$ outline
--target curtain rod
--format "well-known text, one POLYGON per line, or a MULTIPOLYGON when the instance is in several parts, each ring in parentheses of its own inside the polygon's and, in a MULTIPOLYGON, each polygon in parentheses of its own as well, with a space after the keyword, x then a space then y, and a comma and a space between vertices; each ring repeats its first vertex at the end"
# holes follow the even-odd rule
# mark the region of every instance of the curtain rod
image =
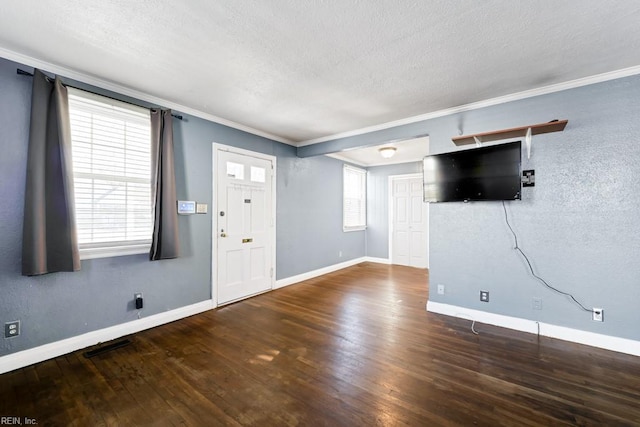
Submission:
MULTIPOLYGON (((131 102, 125 101, 108 96, 100 94, 97 94, 98 95, 102 96, 122 102, 144 108, 147 108, 131 102)), ((33 73, 28 72, 24 70, 18 68, 17 70, 17 74, 27 76, 29 76, 34 77, 33 73)), ((96 94, 96 93, 95 92, 87 91, 86 89, 82 89, 71 85, 66 84, 64 85, 75 89, 82 90, 87 92, 96 94)), ((173 117, 179 120, 183 120, 183 116, 182 115, 174 114, 172 112, 172 117, 173 117)), ((49 77, 45 75, 46 78, 50 80, 50 78, 49 77)))

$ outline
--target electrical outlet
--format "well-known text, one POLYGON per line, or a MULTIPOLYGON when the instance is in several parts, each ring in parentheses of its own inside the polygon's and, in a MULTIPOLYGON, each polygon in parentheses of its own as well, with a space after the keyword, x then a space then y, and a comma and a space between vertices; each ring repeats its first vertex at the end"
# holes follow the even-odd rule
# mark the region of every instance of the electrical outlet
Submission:
POLYGON ((489 302, 489 291, 480 291, 480 301, 485 302, 489 302))
POLYGON ((5 338, 10 338, 15 337, 20 335, 20 321, 18 320, 14 321, 5 323, 5 338))
POLYGON ((602 308, 595 308, 595 306, 592 310, 592 317, 593 321, 603 322, 604 318, 604 313, 602 308))
POLYGON ((442 295, 446 294, 445 293, 445 285, 441 284, 438 284, 437 287, 437 294, 442 295))
POLYGON ((340 259, 343 255, 343 252, 341 251, 339 251, 338 255, 340 259))
POLYGON ((136 293, 134 294, 134 298, 135 308, 138 309, 142 309, 143 307, 143 294, 141 293, 136 293))
POLYGON ((532 300, 532 308, 535 310, 542 310, 542 298, 536 297, 535 296, 532 300))

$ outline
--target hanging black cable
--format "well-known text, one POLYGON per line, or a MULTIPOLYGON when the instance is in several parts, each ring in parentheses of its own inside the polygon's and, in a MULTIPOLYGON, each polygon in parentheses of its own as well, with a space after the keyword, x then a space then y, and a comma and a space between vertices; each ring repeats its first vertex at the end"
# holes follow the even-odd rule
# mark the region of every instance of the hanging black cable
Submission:
MULTIPOLYGON (((111 99, 129 104, 134 105, 138 107, 147 108, 131 102, 125 101, 109 96, 89 91, 88 90, 65 84, 65 86, 91 93, 111 99)), ((17 74, 27 76, 33 77, 33 74, 21 69, 17 69, 17 74)), ((179 120, 183 120, 183 116, 178 114, 172 114, 172 118, 173 117, 179 120)), ((48 76, 45 78, 50 79, 48 76)))
POLYGON ((582 304, 571 294, 560 290, 552 286, 541 277, 536 274, 529 259, 519 246, 518 243, 518 239, 516 234, 509 222, 506 206, 504 201, 502 201, 503 211, 504 209, 505 220, 508 227, 513 235, 515 243, 514 249, 518 251, 522 256, 526 262, 529 268, 531 275, 546 286, 548 288, 558 293, 569 297, 583 310, 589 312, 593 312, 593 310, 587 308, 582 304))

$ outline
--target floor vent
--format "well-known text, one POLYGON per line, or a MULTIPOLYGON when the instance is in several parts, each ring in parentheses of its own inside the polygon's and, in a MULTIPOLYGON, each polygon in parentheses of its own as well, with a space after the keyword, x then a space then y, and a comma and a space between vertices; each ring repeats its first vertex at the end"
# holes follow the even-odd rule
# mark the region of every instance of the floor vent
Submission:
POLYGON ((88 351, 84 353, 85 358, 89 358, 106 353, 107 352, 124 347, 132 343, 129 339, 124 339, 101 347, 93 350, 88 351))

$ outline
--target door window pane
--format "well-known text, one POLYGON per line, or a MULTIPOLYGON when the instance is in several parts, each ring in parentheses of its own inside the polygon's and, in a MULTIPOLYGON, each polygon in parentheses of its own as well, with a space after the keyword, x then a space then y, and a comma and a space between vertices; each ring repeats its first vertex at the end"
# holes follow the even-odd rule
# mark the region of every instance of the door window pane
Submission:
POLYGON ((251 166, 251 180, 252 182, 265 183, 266 172, 264 168, 251 166))
POLYGON ((228 161, 226 167, 227 171, 227 177, 240 180, 244 180, 244 165, 228 161))

